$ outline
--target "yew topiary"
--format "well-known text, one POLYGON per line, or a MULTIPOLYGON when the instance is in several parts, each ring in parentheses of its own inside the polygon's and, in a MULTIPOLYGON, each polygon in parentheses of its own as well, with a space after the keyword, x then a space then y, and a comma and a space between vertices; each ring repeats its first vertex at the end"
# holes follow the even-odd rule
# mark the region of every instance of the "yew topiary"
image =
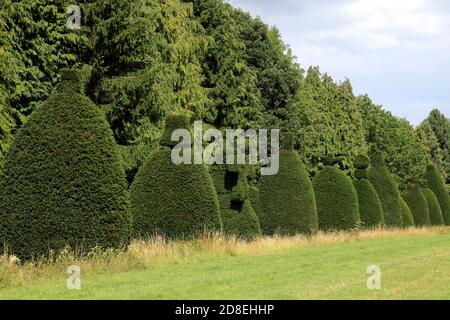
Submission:
POLYGON ((354 182, 354 186, 358 195, 359 212, 361 221, 364 227, 373 228, 382 227, 384 224, 384 220, 381 202, 375 189, 368 179, 368 169, 370 160, 367 156, 359 155, 354 162, 356 180, 354 182))
MULTIPOLYGON (((134 221, 134 235, 141 237, 148 237, 158 234, 174 239, 193 238, 205 232, 214 232, 221 231, 222 227, 219 203, 211 177, 206 166, 202 165, 187 164, 175 165, 171 158, 171 147, 173 143, 166 138, 162 140, 161 150, 156 151, 152 154, 144 165, 140 168, 130 189, 132 209, 134 221)), ((181 129, 180 125, 186 126, 189 120, 180 115, 167 117, 164 137, 170 137, 173 130, 181 129)))
POLYGON ((421 178, 420 183, 421 190, 426 199, 428 207, 430 219, 430 223, 433 227, 434 226, 444 225, 444 220, 442 214, 442 213, 438 199, 432 190, 428 188, 428 184, 426 180, 422 179, 421 178))
POLYGON ((400 209, 400 199, 397 185, 389 171, 385 163, 384 157, 382 152, 379 151, 374 154, 369 172, 369 180, 376 190, 382 205, 385 223, 387 227, 401 227, 402 223, 400 209))
POLYGON ((261 233, 259 220, 252 206, 249 193, 249 187, 247 181, 246 166, 241 166, 236 170, 232 170, 226 165, 216 165, 210 166, 210 172, 214 182, 220 205, 220 210, 223 226, 223 230, 225 234, 232 235, 246 239, 253 238, 261 233))
POLYGON ((297 152, 292 149, 293 144, 289 142, 292 138, 291 134, 283 137, 284 145, 279 155, 279 172, 275 175, 261 177, 259 185, 259 199, 256 211, 259 217, 261 226, 263 233, 271 235, 277 233, 289 235, 300 233, 308 234, 317 229, 317 225, 315 224, 317 212, 314 192, 307 172, 297 152))
POLYGON ((38 109, 31 116, 18 132, 11 146, 6 159, 0 190, 0 237, 10 252, 25 260, 48 255, 50 250, 57 252, 67 246, 80 252, 85 252, 96 246, 109 247, 117 247, 127 242, 130 234, 131 222, 128 206, 127 186, 123 165, 109 125, 101 112, 81 91, 80 76, 77 70, 62 70, 62 82, 58 84, 56 92, 38 109))
POLYGON ((343 171, 332 165, 329 161, 326 166, 314 177, 313 184, 316 197, 319 229, 324 231, 331 230, 347 230, 352 229, 358 226, 360 222, 358 210, 358 197, 355 189, 350 179, 343 171))
POLYGON ((434 193, 438 199, 445 224, 450 226, 450 197, 446 189, 444 180, 434 165, 428 165, 426 171, 425 176, 424 176, 427 181, 429 189, 431 189, 434 193))
POLYGON ((428 206, 425 196, 424 196, 418 183, 412 179, 410 179, 406 188, 402 194, 403 199, 404 199, 411 211, 414 219, 415 226, 430 226, 430 217, 429 213, 428 206))
POLYGON ((402 218, 402 224, 403 228, 413 227, 414 225, 414 219, 411 211, 408 205, 402 197, 400 197, 400 207, 402 218))

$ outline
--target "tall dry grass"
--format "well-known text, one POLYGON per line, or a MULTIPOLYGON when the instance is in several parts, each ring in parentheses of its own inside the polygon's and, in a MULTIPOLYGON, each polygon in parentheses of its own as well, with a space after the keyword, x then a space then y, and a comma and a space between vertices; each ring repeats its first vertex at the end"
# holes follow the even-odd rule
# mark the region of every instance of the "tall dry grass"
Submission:
POLYGON ((304 236, 300 235, 291 237, 278 236, 268 237, 260 237, 252 241, 244 241, 221 235, 205 235, 199 239, 188 241, 169 241, 159 237, 146 240, 134 240, 126 250, 105 250, 95 249, 86 255, 81 255, 65 250, 55 257, 39 261, 22 263, 15 257, 6 254, 0 257, 0 287, 16 286, 28 283, 67 277, 66 270, 68 266, 75 265, 80 266, 83 276, 91 274, 106 272, 121 272, 131 270, 151 268, 158 268, 171 264, 225 256, 246 256, 270 254, 298 248, 302 248, 314 246, 329 246, 348 242, 392 238, 430 235, 450 232, 450 227, 437 227, 433 228, 419 228, 387 230, 383 229, 367 231, 324 233, 320 232, 312 236, 304 236))

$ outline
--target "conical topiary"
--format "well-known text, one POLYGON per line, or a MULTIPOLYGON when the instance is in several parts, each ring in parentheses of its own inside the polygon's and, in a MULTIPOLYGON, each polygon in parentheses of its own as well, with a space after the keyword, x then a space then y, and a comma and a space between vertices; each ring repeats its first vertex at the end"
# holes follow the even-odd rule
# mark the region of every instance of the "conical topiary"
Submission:
POLYGON ((246 239, 255 237, 261 233, 259 220, 252 206, 249 196, 249 187, 247 181, 246 166, 231 166, 216 164, 210 166, 210 172, 214 182, 220 205, 220 210, 223 226, 223 230, 225 234, 232 235, 246 239))
POLYGON ((450 197, 446 189, 444 180, 434 165, 428 165, 426 171, 425 176, 424 176, 427 181, 429 189, 431 189, 437 197, 439 202, 445 225, 450 225, 450 197))
POLYGON ((317 214, 314 193, 308 174, 297 152, 293 150, 293 139, 291 134, 287 134, 283 136, 284 142, 279 154, 279 172, 273 176, 261 176, 259 186, 259 200, 256 208, 256 212, 259 217, 261 226, 262 232, 269 235, 277 233, 289 235, 300 233, 308 234, 317 229, 315 215, 317 214))
POLYGON ((402 224, 403 228, 413 227, 414 225, 414 221, 412 213, 408 205, 402 197, 400 197, 400 207, 402 218, 402 224))
POLYGON ((314 177, 313 184, 316 196, 318 217, 318 221, 319 229, 324 231, 331 230, 348 230, 357 227, 360 223, 358 203, 358 197, 355 189, 350 179, 344 172, 333 165, 333 160, 327 160, 325 168, 318 172, 318 174, 314 177))
POLYGON ((425 179, 421 179, 420 181, 420 185, 422 193, 425 197, 427 202, 429 213, 430 220, 430 224, 433 226, 444 225, 444 222, 439 202, 436 196, 432 190, 428 188, 428 184, 426 180, 425 179))
POLYGON ((369 171, 369 180, 376 190, 382 205, 385 223, 387 227, 401 227, 402 225, 400 209, 400 202, 398 188, 385 163, 383 153, 379 151, 375 153, 372 159, 371 167, 369 171))
POLYGON ((80 72, 73 70, 62 70, 62 81, 58 84, 56 92, 38 109, 33 113, 17 134, 7 156, 0 191, 0 233, 1 243, 6 242, 9 251, 22 259, 28 259, 40 256, 46 256, 50 250, 57 252, 67 246, 78 251, 86 251, 96 246, 115 247, 125 243, 129 239, 131 222, 128 206, 127 187, 123 165, 109 125, 100 110, 85 96, 81 93, 80 72))
POLYGON ((430 217, 429 213, 428 206, 426 199, 422 192, 420 187, 416 180, 417 179, 409 179, 408 185, 402 194, 403 199, 404 199, 411 211, 414 219, 415 226, 430 226, 430 217))
POLYGON ((146 237, 158 234, 171 238, 191 238, 206 232, 212 232, 221 231, 221 221, 219 204, 212 179, 205 165, 186 164, 176 165, 171 160, 171 148, 177 143, 170 140, 171 132, 176 129, 188 128, 189 118, 185 115, 167 116, 165 132, 161 141, 162 149, 154 152, 138 172, 130 189, 132 209, 134 221, 134 232, 136 236, 146 237))
POLYGON ((354 164, 356 180, 354 182, 354 186, 357 192, 358 196, 359 212, 361 221, 364 227, 371 228, 375 228, 384 226, 384 220, 381 202, 375 189, 368 179, 368 169, 370 160, 367 156, 361 155, 355 158, 354 164))

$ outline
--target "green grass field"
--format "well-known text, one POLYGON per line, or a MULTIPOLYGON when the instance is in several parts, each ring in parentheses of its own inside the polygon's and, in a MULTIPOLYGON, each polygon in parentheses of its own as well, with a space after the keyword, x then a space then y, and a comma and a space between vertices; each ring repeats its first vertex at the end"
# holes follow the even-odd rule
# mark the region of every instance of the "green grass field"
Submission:
MULTIPOLYGON (((3 282, 0 288, 0 299, 450 299, 450 229, 441 228, 419 232, 377 232, 363 236, 323 236, 315 241, 300 240, 296 242, 288 239, 275 242, 268 241, 257 244, 240 244, 246 250, 224 250, 222 254, 193 254, 189 259, 189 252, 181 259, 174 259, 160 265, 152 261, 146 265, 135 266, 123 271, 112 271, 91 269, 87 274, 82 274, 81 290, 70 290, 66 288, 66 273, 54 274, 34 280, 3 282), (366 285, 367 277, 366 273, 368 265, 379 265, 382 272, 380 290, 369 290, 366 285)), ((211 252, 217 250, 210 247, 211 252)), ((34 269, 28 269, 29 274, 34 269)))

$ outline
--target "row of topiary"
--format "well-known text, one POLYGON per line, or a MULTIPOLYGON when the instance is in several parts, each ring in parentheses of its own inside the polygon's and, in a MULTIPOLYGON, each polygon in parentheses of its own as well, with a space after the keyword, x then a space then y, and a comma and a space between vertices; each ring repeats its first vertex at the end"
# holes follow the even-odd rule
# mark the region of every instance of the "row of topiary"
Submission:
POLYGON ((161 148, 153 153, 139 171, 128 192, 121 158, 108 124, 103 115, 92 102, 83 95, 78 71, 64 69, 57 91, 29 119, 17 134, 7 156, 0 181, 0 240, 10 252, 22 259, 30 259, 69 247, 84 253, 95 247, 119 247, 127 244, 131 237, 144 237, 161 234, 171 238, 190 238, 207 231, 222 232, 246 239, 262 234, 310 234, 318 230, 345 230, 363 226, 369 228, 386 226, 393 227, 450 223, 450 200, 442 179, 434 167, 428 167, 425 176, 430 188, 426 188, 425 180, 411 179, 408 187, 401 196, 386 167, 381 152, 375 156, 369 169, 369 158, 361 156, 354 160, 356 181, 352 181, 338 165, 342 159, 329 158, 324 161, 325 166, 314 178, 312 182, 298 154, 293 148, 292 135, 283 136, 278 175, 258 177, 256 167, 248 165, 175 165, 171 158, 171 135, 174 129, 189 128, 189 119, 181 114, 167 117, 165 131, 161 140, 161 148))

